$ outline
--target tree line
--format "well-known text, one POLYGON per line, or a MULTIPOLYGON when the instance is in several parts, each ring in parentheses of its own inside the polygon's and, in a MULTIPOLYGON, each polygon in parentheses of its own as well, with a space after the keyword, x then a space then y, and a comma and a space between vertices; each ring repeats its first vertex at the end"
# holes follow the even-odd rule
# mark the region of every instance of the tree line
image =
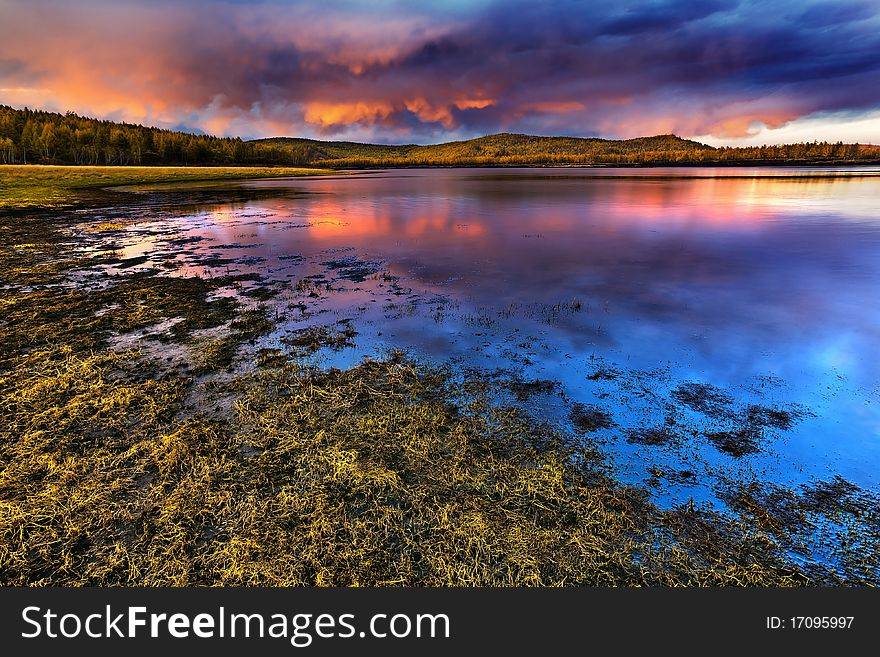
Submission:
POLYGON ((305 164, 309 157, 308 149, 290 146, 279 146, 233 138, 208 136, 82 117, 72 112, 64 114, 0 106, 0 163, 22 163, 93 165, 206 164, 228 165, 241 164, 305 164))
POLYGON ((382 145, 321 141, 297 138, 277 138, 246 141, 236 137, 216 137, 82 117, 72 112, 62 114, 0 105, 0 164, 25 163, 91 165, 283 165, 349 168, 413 166, 454 166, 701 164, 860 161, 880 159, 880 146, 822 142, 815 141, 795 144, 717 148, 670 135, 621 140, 503 134, 433 145, 382 145))

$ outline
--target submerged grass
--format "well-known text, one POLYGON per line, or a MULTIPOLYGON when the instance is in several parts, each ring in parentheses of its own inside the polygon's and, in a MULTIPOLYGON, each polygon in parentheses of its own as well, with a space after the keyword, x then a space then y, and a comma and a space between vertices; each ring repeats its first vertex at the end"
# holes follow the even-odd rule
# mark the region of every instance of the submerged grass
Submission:
POLYGON ((28 290, 6 295, 0 301, 0 307, 4 320, 0 333, 1 361, 8 357, 25 352, 33 347, 64 343, 78 343, 80 347, 100 348, 111 333, 125 333, 153 325, 164 319, 176 320, 165 339, 187 340, 193 330, 217 327, 234 316, 235 300, 227 298, 208 300, 206 295, 224 283, 225 279, 219 278, 209 281, 198 278, 167 278, 138 274, 126 278, 106 289, 87 289, 80 287, 28 290))
POLYGON ((325 347, 337 350, 355 346, 351 339, 357 336, 357 331, 346 322, 338 322, 330 325, 319 325, 303 328, 289 334, 283 338, 283 342, 293 348, 298 355, 307 355, 312 354, 325 347))

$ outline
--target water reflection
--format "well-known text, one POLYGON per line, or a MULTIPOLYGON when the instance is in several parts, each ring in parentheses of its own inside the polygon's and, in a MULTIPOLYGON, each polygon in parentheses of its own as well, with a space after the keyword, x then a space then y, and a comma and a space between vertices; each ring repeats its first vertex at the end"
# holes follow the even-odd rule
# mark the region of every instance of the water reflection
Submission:
MULTIPOLYGON (((861 217, 878 202, 879 180, 757 179, 586 180, 555 175, 553 182, 504 172, 482 181, 471 173, 432 172, 348 181, 301 183, 305 189, 330 192, 309 195, 297 201, 294 215, 309 223, 307 229, 275 232, 269 224, 256 232, 262 238, 272 234, 271 245, 261 252, 316 252, 334 246, 353 246, 366 257, 383 259, 393 272, 427 286, 442 284, 444 291, 476 304, 503 308, 512 303, 541 301, 552 304, 576 298, 602 308, 612 341, 633 351, 646 351, 612 326, 635 321, 661 326, 681 340, 710 331, 712 335, 693 343, 702 351, 719 354, 802 346, 806 330, 815 337, 848 329, 863 339, 862 356, 876 354, 877 310, 863 303, 876 291, 879 231, 846 221, 861 217), (840 205, 834 215, 815 209, 829 205, 832 198, 840 205)), ((266 202, 259 207, 289 218, 292 209, 287 201, 266 202)), ((562 324, 559 329, 577 333, 579 322, 562 324)), ((671 345, 650 345, 647 352, 666 351, 671 345)))
MULTIPOLYGON (((682 381, 704 381, 727 390, 741 402, 798 404, 812 412, 768 453, 737 462, 710 451, 704 455, 714 467, 766 469, 770 476, 792 480, 838 472, 862 485, 877 487, 880 461, 880 409, 877 380, 880 346, 880 312, 875 303, 880 287, 880 169, 851 170, 730 169, 726 170, 442 170, 378 172, 312 180, 256 181, 239 187, 260 197, 232 203, 183 208, 157 231, 155 221, 126 248, 178 260, 178 273, 204 273, 213 267, 204 255, 223 256, 222 272, 255 272, 278 284, 324 274, 337 291, 309 301, 310 314, 296 315, 272 339, 280 340, 285 330, 338 318, 353 319, 359 331, 357 347, 325 355, 329 364, 347 364, 387 347, 403 347, 436 359, 456 358, 480 368, 517 370, 523 377, 560 380, 567 399, 611 405, 619 426, 662 419, 670 411, 657 399, 620 385, 588 379, 597 362, 631 372, 662 371, 648 388, 667 389, 682 381), (341 276, 328 262, 373 263, 390 278, 341 276), (183 255, 166 245, 171 236, 196 238, 183 255)), ((609 446, 636 480, 645 475, 645 462, 615 436, 609 431, 609 446)), ((537 400, 549 415, 560 410, 558 400, 537 400)), ((272 303, 297 304, 296 294, 284 292, 272 303)))

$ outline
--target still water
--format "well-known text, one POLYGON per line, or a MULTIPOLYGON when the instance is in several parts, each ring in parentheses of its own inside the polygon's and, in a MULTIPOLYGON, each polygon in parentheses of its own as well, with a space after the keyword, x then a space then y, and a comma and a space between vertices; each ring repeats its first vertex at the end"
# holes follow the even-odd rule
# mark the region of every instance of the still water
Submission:
POLYGON ((170 275, 257 273, 275 296, 265 301, 283 321, 260 345, 285 349, 285 338, 306 327, 344 322, 358 332, 347 347, 320 350, 314 357, 322 366, 347 366, 397 347, 432 362, 450 362, 535 383, 514 401, 561 428, 569 430, 571 406, 581 402, 609 413, 614 425, 594 432, 623 480, 644 483, 659 470, 687 475, 651 480, 657 500, 707 499, 724 479, 757 479, 791 485, 837 475, 875 491, 880 481, 880 168, 824 169, 452 169, 369 172, 323 178, 247 182, 243 187, 259 194, 252 200, 182 208, 129 229, 122 245, 126 257, 148 256, 143 266, 160 266, 170 275), (750 407, 786 411, 792 421, 761 428, 756 451, 737 457, 719 449, 705 435, 729 429, 750 407), (724 413, 708 414, 673 394, 688 383, 709 384, 724 413), (676 439, 656 446, 626 439, 635 428, 673 426, 676 439))

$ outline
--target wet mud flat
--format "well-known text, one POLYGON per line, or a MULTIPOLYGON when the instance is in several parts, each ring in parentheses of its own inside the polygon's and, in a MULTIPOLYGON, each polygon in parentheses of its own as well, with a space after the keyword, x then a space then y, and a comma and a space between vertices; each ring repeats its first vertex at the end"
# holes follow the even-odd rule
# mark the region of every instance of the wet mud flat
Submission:
MULTIPOLYGON (((261 257, 250 246, 259 241, 260 212, 245 205, 237 210, 235 242, 177 231, 175 197, 171 192, 125 205, 61 212, 0 214, 0 414, 0 570, 4 585, 662 585, 867 585, 880 583, 880 507, 877 496, 837 476, 788 487, 768 480, 748 464, 810 415, 812 409, 773 400, 744 402, 710 383, 678 380, 667 371, 631 371, 598 359, 573 365, 595 393, 592 403, 572 400, 557 381, 532 377, 524 362, 537 357, 541 335, 519 335, 508 357, 482 367, 453 358, 442 362, 396 348, 385 320, 464 326, 479 339, 498 330, 505 313, 474 312, 436 291, 419 288, 376 258, 345 247, 261 257), (614 453, 622 445, 641 478, 623 477, 614 453), (639 402, 654 409, 650 416, 626 409, 639 402), (357 348, 367 340, 377 351, 366 358, 357 348), (661 503, 657 491, 675 491, 674 500, 661 503)), ((515 306, 505 312, 545 324, 588 310, 589 300, 515 306)), ((199 200, 207 212, 229 198, 213 189, 199 200)), ((290 218, 289 230, 308 225, 309 218, 290 218)))

